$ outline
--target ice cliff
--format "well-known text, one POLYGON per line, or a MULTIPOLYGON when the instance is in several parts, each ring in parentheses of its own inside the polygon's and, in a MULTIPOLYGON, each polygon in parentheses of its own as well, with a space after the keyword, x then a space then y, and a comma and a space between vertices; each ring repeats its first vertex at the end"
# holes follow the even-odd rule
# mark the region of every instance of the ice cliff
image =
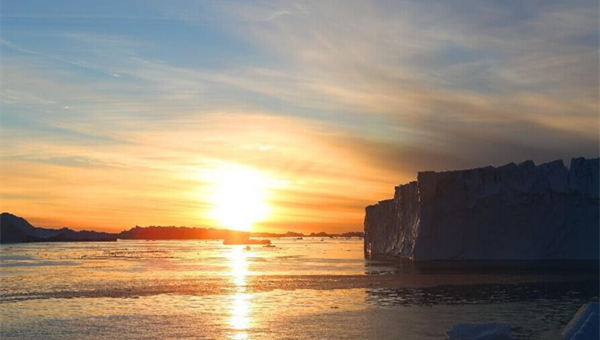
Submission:
POLYGON ((530 160, 517 165, 513 163, 502 166, 443 172, 418 172, 417 181, 395 187, 394 198, 367 207, 364 225, 364 252, 367 259, 395 256, 417 260, 502 260, 599 259, 599 167, 600 159, 574 158, 568 168, 559 160, 537 166, 530 160))

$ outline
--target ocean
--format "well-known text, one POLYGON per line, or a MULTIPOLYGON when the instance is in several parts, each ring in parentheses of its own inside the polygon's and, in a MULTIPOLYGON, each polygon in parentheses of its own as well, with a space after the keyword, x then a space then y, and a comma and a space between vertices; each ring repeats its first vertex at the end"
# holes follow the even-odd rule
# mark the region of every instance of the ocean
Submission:
POLYGON ((457 323, 472 322, 509 322, 515 339, 560 339, 560 332, 581 305, 598 299, 598 279, 597 264, 574 264, 471 263, 467 264, 441 263, 418 265, 407 263, 363 260, 362 240, 336 238, 272 239, 274 247, 225 245, 220 241, 164 241, 72 242, 13 244, 0 246, 0 339, 350 339, 443 339, 447 330, 457 323))

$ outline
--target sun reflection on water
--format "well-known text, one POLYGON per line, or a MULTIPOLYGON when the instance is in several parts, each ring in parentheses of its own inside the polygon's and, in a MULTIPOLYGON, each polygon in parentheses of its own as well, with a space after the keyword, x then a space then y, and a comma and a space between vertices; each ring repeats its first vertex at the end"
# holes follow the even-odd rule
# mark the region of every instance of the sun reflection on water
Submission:
POLYGON ((250 310, 252 294, 246 293, 246 277, 248 273, 248 263, 247 259, 248 253, 243 246, 233 246, 229 254, 229 258, 231 269, 231 276, 232 282, 235 288, 235 292, 231 296, 229 325, 233 331, 230 338, 237 339, 247 339, 248 335, 247 331, 250 326, 250 310))

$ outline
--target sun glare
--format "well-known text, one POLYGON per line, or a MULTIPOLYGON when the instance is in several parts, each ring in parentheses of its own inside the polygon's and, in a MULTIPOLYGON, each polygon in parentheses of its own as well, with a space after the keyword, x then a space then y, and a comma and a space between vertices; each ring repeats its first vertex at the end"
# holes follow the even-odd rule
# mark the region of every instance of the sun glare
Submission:
POLYGON ((211 214, 212 218, 217 221, 220 226, 225 228, 243 231, 250 231, 254 223, 264 220, 270 211, 266 202, 268 193, 268 179, 258 171, 250 168, 236 165, 230 165, 224 166, 217 170, 213 179, 213 194, 211 200, 213 207, 211 214))

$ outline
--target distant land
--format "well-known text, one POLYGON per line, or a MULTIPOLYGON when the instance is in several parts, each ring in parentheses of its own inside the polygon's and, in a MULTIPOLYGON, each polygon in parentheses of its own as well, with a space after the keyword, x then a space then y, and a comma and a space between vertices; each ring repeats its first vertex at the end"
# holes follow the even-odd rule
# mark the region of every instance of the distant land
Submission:
POLYGON ((112 241, 119 239, 146 240, 207 240, 230 239, 246 239, 250 237, 267 237, 271 238, 286 237, 362 237, 364 232, 349 232, 338 234, 331 234, 323 232, 306 234, 289 231, 283 234, 273 233, 255 233, 223 229, 165 226, 136 227, 117 233, 98 232, 85 230, 81 231, 75 231, 69 228, 53 229, 36 227, 30 224, 26 219, 5 212, 0 215, 0 243, 43 242, 67 242, 112 241))

